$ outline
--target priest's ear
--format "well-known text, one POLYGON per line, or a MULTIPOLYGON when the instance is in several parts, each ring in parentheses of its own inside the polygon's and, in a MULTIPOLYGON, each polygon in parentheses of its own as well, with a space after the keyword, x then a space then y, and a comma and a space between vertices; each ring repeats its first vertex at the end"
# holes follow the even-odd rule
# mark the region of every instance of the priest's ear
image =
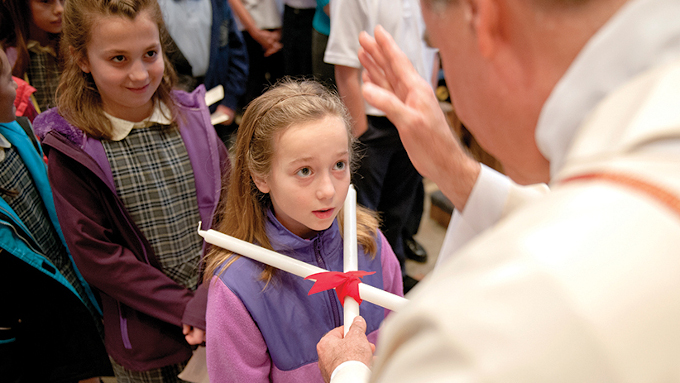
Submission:
POLYGON ((477 39, 478 48, 482 56, 489 58, 497 48, 498 40, 502 32, 501 23, 501 15, 502 7, 499 1, 495 0, 464 0, 462 3, 465 23, 473 32, 477 39))
POLYGON ((522 84, 528 82, 527 78, 535 75, 533 70, 527 70, 527 63, 535 62, 535 49, 530 49, 537 44, 535 39, 540 38, 540 29, 536 29, 537 24, 535 20, 540 19, 533 1, 493 0, 463 0, 464 20, 473 32, 479 54, 489 63, 498 76, 509 84, 522 84))

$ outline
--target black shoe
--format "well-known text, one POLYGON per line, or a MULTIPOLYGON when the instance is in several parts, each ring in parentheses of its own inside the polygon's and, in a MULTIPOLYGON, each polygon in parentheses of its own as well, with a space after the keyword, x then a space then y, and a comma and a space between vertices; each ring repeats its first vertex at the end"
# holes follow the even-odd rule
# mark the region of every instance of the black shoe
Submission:
POLYGON ((414 238, 410 237, 404 239, 404 246, 405 254, 407 258, 420 263, 427 263, 427 254, 425 250, 422 245, 417 242, 414 238))
POLYGON ((408 275, 404 275, 403 278, 403 292, 405 296, 419 281, 416 279, 408 275))

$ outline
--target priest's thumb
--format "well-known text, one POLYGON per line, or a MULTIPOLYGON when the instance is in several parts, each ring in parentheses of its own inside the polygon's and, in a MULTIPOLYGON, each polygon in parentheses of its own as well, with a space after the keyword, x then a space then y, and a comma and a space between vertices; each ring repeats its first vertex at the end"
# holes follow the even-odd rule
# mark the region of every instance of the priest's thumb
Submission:
POLYGON ((365 333, 367 328, 367 325, 364 319, 360 316, 356 316, 353 321, 349 330, 345 338, 355 337, 359 336, 361 337, 365 337, 365 333))

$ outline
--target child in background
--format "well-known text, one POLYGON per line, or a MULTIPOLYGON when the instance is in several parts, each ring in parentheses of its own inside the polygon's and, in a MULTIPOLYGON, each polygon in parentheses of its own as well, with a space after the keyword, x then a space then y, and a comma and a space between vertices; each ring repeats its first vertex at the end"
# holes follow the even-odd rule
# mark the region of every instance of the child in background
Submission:
MULTIPOLYGON (((343 271, 343 243, 341 226, 338 221, 350 183, 350 164, 353 156, 349 117, 340 99, 317 82, 282 82, 256 99, 247 108, 238 132, 234 166, 224 207, 216 226, 219 231, 331 271, 343 271)), ((323 382, 317 363, 316 344, 325 333, 342 324, 343 310, 334 290, 307 296, 313 282, 282 272, 214 246, 206 256, 205 280, 210 281, 207 318, 207 361, 211 382, 323 382)), ((402 285, 399 264, 387 241, 380 231, 374 214, 363 208, 357 207, 357 226, 359 249, 359 270, 377 272, 362 279, 367 284, 401 295, 402 285)), ((364 301, 359 310, 368 323, 367 333, 370 340, 375 341, 379 326, 388 310, 364 301)))
POLYGON ((56 105, 55 94, 59 81, 59 40, 62 29, 62 17, 64 0, 3 0, 2 11, 7 15, 2 19, 14 27, 5 26, 1 29, 3 34, 0 38, 6 46, 10 61, 13 65, 13 75, 24 80, 36 89, 34 96, 38 113, 56 105))
POLYGON ((35 130, 42 139, 49 161, 48 174, 53 187, 56 210, 74 259, 87 281, 95 288, 103 305, 105 344, 119 382, 174 382, 192 354, 192 345, 204 342, 206 288, 200 288, 199 266, 203 244, 196 232, 197 221, 209 227, 219 199, 222 174, 228 174, 230 164, 226 149, 211 126, 203 85, 191 93, 172 91, 174 72, 165 62, 163 45, 165 32, 159 6, 155 0, 68 0, 65 5, 62 41, 71 53, 67 58, 58 91, 58 108, 44 112, 35 119, 35 130))
POLYGON ((17 85, 12 79, 10 66, 4 52, 0 50, 0 289, 3 298, 0 313, 0 376, 3 382, 68 382, 87 381, 100 381, 95 377, 111 375, 111 368, 100 336, 101 322, 99 308, 90 289, 74 266, 64 242, 54 209, 45 164, 42 160, 40 148, 28 126, 29 133, 15 121, 14 101, 17 85))
POLYGON ((284 60, 281 41, 282 13, 280 0, 228 0, 231 7, 237 17, 247 50, 248 56, 248 75, 245 92, 239 103, 244 110, 248 103, 261 94, 269 86, 284 76, 284 60))

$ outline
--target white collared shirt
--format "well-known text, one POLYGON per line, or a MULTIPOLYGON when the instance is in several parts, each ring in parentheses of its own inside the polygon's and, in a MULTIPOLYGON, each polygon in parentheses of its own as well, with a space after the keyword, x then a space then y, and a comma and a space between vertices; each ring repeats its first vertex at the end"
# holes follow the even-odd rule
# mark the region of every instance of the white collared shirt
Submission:
POLYGON ((155 124, 168 125, 172 122, 169 116, 171 115, 169 110, 164 103, 160 103, 160 106, 157 106, 149 117, 139 122, 133 122, 118 118, 104 112, 105 116, 111 121, 113 129, 111 136, 111 141, 120 141, 126 138, 132 129, 147 127, 155 124))

